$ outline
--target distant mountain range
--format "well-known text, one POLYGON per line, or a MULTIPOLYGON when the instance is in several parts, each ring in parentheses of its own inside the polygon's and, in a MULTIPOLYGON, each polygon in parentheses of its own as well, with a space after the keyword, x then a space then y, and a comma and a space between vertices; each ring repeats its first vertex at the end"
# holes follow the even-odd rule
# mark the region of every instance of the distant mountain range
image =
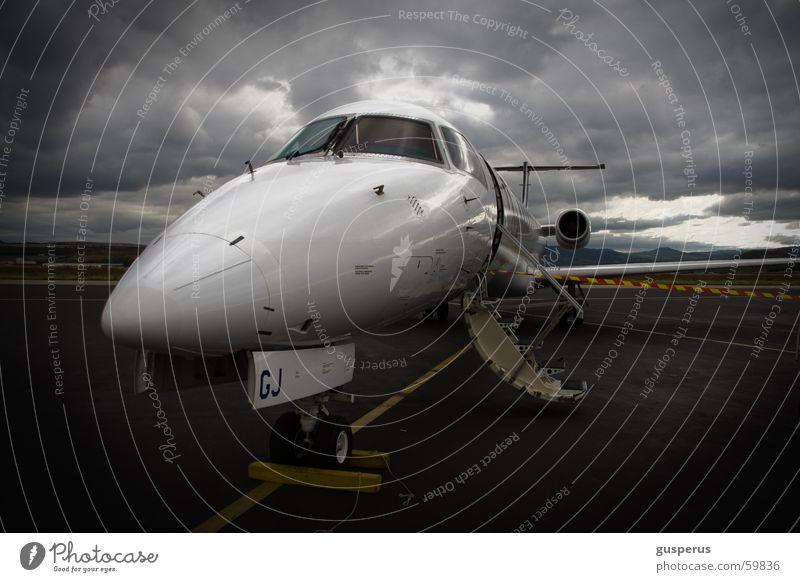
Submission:
MULTIPOLYGON (((81 243, 80 254, 77 241, 51 243, 54 247, 52 253, 56 261, 69 263, 78 261, 79 254, 83 261, 90 263, 102 263, 106 262, 122 264, 126 266, 130 265, 145 247, 141 245, 122 243, 113 244, 94 242, 81 243)), ((0 262, 13 262, 17 259, 24 257, 28 260, 40 263, 47 260, 49 253, 48 243, 40 242, 17 243, 0 241, 0 262)))
MULTIPOLYGON (((676 261, 700 261, 733 259, 739 251, 732 249, 722 249, 709 252, 684 252, 668 247, 662 247, 657 249, 627 253, 611 249, 591 248, 586 248, 575 251, 567 250, 549 246, 551 261, 557 250, 559 259, 555 261, 557 266, 638 263, 646 263, 676 261)), ((782 247, 773 249, 749 249, 741 251, 739 259, 754 259, 768 257, 785 257, 792 247, 782 247)))

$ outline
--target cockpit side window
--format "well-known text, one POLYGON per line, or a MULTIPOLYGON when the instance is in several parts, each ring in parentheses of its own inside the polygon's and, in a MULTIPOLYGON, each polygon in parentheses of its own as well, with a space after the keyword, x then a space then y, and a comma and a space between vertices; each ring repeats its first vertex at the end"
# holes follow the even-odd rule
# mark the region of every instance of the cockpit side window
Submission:
POLYGON ((444 138, 446 148, 455 167, 470 174, 480 181, 484 187, 488 187, 485 175, 483 171, 481 160, 467 139, 459 133, 447 127, 441 127, 442 134, 444 138))
POLYGON ((443 158, 438 146, 431 125, 425 122, 397 117, 367 115, 358 117, 351 126, 347 134, 337 145, 337 149, 345 153, 353 152, 381 154, 402 156, 420 159, 438 163, 443 163, 443 158))
POLYGON ((291 138, 271 159, 271 161, 288 157, 306 154, 323 149, 330 141, 333 136, 342 126, 347 118, 343 116, 337 116, 313 121, 304 127, 291 138))

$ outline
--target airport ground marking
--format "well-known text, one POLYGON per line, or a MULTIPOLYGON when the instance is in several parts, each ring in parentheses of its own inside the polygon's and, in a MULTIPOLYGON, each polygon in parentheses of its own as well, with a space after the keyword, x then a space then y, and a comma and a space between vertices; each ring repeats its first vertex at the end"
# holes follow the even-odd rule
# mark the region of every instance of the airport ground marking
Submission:
MULTIPOLYGON (((676 284, 650 283, 641 281, 621 280, 614 279, 556 275, 555 278, 575 282, 618 286, 651 288, 674 291, 736 296, 745 297, 761 297, 771 299, 777 298, 778 294, 773 292, 761 291, 739 290, 726 287, 694 286, 696 285, 676 284)), ((800 300, 800 295, 796 295, 782 294, 783 299, 792 300, 800 300)))
POLYGON ((382 478, 380 474, 333 469, 324 469, 313 467, 294 466, 256 461, 249 465, 248 473, 251 478, 273 483, 288 485, 321 488, 364 493, 377 493, 381 490, 382 478))
MULTIPOLYGON (((268 496, 281 488, 283 484, 272 482, 264 482, 259 485, 193 529, 194 533, 209 533, 218 532, 259 503, 268 496)), ((471 341, 397 393, 354 422, 350 427, 354 434, 384 414, 390 409, 430 380, 437 374, 446 368, 466 352, 471 346, 471 341)))
MULTIPOLYGON (((722 286, 697 286, 689 284, 677 284, 649 283, 642 281, 625 280, 597 277, 582 277, 574 275, 553 275, 554 279, 596 285, 607 285, 612 286, 653 288, 662 290, 742 297, 758 297, 772 299, 778 297, 779 293, 764 291, 738 290, 722 286)), ((519 271, 497 269, 492 272, 505 273, 510 273, 521 276, 536 276, 535 274, 519 271)), ((800 300, 800 295, 794 294, 781 294, 784 300, 800 300)))
POLYGON ((269 495, 281 487, 281 484, 272 482, 263 482, 240 498, 223 509, 193 529, 193 533, 210 533, 217 532, 228 525, 269 495))
POLYGON ((456 360, 472 346, 470 342, 450 356, 400 391, 399 393, 392 396, 357 420, 351 424, 351 429, 354 434, 384 414, 389 410, 415 391, 456 360))
MULTIPOLYGON (((744 343, 731 341, 708 338, 707 339, 699 337, 686 335, 682 339, 686 339, 708 343, 714 343, 752 349, 753 345, 744 343)), ((584 321, 581 325, 623 330, 624 327, 606 323, 597 323, 584 321)), ((632 329, 631 331, 669 337, 673 337, 674 333, 669 333, 647 329, 632 329)), ((776 348, 764 347, 763 350, 791 354, 791 351, 776 348)), ((536 319, 548 319, 544 316, 530 315, 526 315, 527 318, 536 319)), ((517 312, 505 309, 507 310, 500 310, 500 313, 512 314, 517 312)), ((610 299, 608 298, 599 298, 602 299, 610 299)))

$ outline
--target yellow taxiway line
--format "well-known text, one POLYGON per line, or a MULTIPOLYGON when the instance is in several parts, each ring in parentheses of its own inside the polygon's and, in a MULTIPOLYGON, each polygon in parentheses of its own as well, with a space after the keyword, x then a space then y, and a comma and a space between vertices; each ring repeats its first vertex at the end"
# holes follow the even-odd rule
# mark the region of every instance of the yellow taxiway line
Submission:
MULTIPOLYGON (((218 532, 281 487, 282 483, 270 482, 264 482, 221 510, 193 529, 194 533, 203 533, 218 532)), ((390 409, 430 380, 438 373, 454 362, 472 346, 468 343, 420 377, 404 388, 397 394, 392 396, 354 422, 350 427, 354 434, 384 414, 390 409)))
POLYGON ((248 473, 251 478, 288 485, 323 488, 368 493, 378 493, 381 487, 382 479, 380 474, 311 467, 303 467, 261 462, 252 462, 248 469, 248 473))
POLYGON ((347 466, 355 468, 382 469, 387 469, 389 465, 390 454, 386 452, 361 450, 353 449, 351 453, 351 457, 347 462, 347 466))
MULTIPOLYGON (((554 279, 586 283, 593 285, 603 285, 654 288, 664 290, 722 295, 730 295, 740 297, 759 297, 773 299, 780 297, 780 300, 800 300, 800 295, 777 292, 776 293, 759 290, 738 290, 723 286, 701 286, 678 284, 649 283, 644 281, 639 281, 594 277, 585 277, 573 275, 563 275, 553 274, 554 279)), ((540 274, 500 269, 492 269, 493 272, 540 278, 540 274)))

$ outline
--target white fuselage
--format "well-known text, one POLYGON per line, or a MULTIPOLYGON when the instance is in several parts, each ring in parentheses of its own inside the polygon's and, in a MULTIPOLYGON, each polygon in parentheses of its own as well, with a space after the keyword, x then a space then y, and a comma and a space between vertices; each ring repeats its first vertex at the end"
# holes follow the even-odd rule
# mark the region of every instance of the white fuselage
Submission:
MULTIPOLYGON (((352 151, 336 155, 330 151, 271 162, 226 183, 181 216, 141 254, 113 291, 103 315, 103 330, 118 343, 150 351, 216 355, 241 351, 313 346, 379 328, 430 308, 476 286, 494 256, 493 267, 530 268, 512 246, 493 248, 498 212, 498 197, 489 168, 483 167, 488 188, 472 175, 457 169, 449 159, 434 163, 395 156, 352 151)), ((538 226, 501 181, 504 223, 534 247, 539 241, 538 226)), ((447 123, 431 113, 429 120, 441 140, 440 126, 447 123)), ((399 115, 422 117, 424 110, 417 108, 399 115)), ((510 291, 505 281, 496 279, 493 284, 510 291)), ((345 113, 358 115, 360 110, 341 108, 345 113)))

